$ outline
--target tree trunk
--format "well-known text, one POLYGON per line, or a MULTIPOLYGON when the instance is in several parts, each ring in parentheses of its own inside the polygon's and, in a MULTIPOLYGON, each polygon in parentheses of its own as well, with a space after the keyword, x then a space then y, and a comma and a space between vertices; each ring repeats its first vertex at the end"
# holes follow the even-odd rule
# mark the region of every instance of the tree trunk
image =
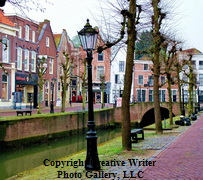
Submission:
POLYGON ((39 76, 39 82, 38 87, 39 85, 39 91, 38 104, 38 109, 37 114, 41 114, 42 112, 42 102, 43 88, 43 81, 41 76, 39 76))
POLYGON ((178 84, 178 88, 179 102, 180 114, 183 115, 183 106, 182 101, 183 103, 182 98, 183 96, 182 95, 183 91, 182 93, 181 88, 180 73, 180 68, 178 63, 176 66, 176 71, 178 84))
POLYGON ((167 75, 168 83, 168 88, 166 89, 168 89, 169 103, 169 113, 170 125, 173 125, 173 116, 172 107, 173 109, 172 97, 171 84, 172 84, 170 74, 167 75))
POLYGON ((156 133, 160 134, 163 133, 162 127, 161 116, 160 104, 159 95, 159 86, 160 68, 160 55, 161 37, 159 30, 160 32, 161 21, 159 15, 160 17, 160 9, 158 6, 159 0, 152 0, 153 12, 154 12, 152 20, 153 24, 153 34, 154 50, 153 54, 154 54, 153 58, 154 76, 154 111, 155 121, 156 133))
MULTIPOLYGON (((192 115, 193 109, 193 81, 192 83, 190 79, 189 82, 190 80, 189 85, 188 92, 189 92, 188 107, 188 116, 192 115)), ((190 76, 192 76, 191 73, 190 76)))
POLYGON ((130 109, 130 103, 129 105, 131 92, 132 81, 132 77, 134 61, 135 42, 136 40, 135 20, 136 14, 136 1, 134 0, 130 0, 129 11, 130 15, 128 17, 127 28, 128 34, 127 47, 126 66, 124 83, 124 87, 122 99, 122 145, 125 150, 129 150, 129 152, 132 148, 131 141, 131 128, 130 109))
POLYGON ((189 63, 189 85, 188 90, 189 94, 188 107, 188 116, 192 115, 193 109, 193 90, 194 84, 193 86, 194 77, 192 63, 192 56, 190 56, 189 63))
POLYGON ((154 74, 154 109, 155 123, 156 133, 158 134, 162 134, 163 132, 162 128, 161 113, 160 107, 159 92, 159 75, 157 75, 157 71, 156 73, 157 70, 159 72, 158 68, 159 69, 158 67, 156 71, 155 68, 156 69, 155 67, 154 70, 155 71, 154 74))
POLYGON ((66 89, 67 86, 65 82, 63 82, 62 89, 62 103, 61 112, 65 112, 66 102, 66 93, 67 87, 66 89))

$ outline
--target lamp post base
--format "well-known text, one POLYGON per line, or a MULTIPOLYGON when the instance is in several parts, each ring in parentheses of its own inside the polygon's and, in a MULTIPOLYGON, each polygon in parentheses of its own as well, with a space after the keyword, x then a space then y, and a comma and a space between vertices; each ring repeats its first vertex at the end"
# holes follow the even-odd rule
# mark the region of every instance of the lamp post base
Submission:
POLYGON ((98 156, 97 145, 97 139, 96 132, 92 131, 88 131, 87 134, 87 138, 86 136, 87 142, 87 151, 85 163, 85 169, 88 170, 99 170, 101 168, 100 165, 98 156), (91 133, 90 135, 88 134, 91 133))
POLYGON ((50 113, 54 113, 54 104, 52 102, 50 105, 50 113))
POLYGON ((185 109, 182 109, 182 115, 185 116, 185 109))

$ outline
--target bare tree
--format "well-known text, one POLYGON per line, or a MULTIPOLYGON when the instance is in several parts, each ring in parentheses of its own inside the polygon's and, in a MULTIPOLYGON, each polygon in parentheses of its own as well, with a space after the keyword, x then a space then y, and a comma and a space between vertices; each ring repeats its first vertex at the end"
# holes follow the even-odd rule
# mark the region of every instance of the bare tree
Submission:
POLYGON ((47 67, 47 61, 45 57, 41 57, 43 58, 38 58, 37 65, 37 70, 38 80, 37 80, 33 78, 32 78, 32 74, 29 74, 29 75, 33 80, 37 84, 39 88, 39 92, 37 97, 38 99, 38 109, 37 113, 40 114, 42 113, 42 107, 43 91, 44 93, 43 88, 46 81, 46 79, 44 77, 45 73, 46 75, 47 67))
POLYGON ((9 3, 20 10, 20 11, 24 12, 24 10, 29 11, 33 10, 40 11, 44 12, 46 9, 42 4, 45 3, 49 3, 49 4, 51 3, 47 0, 39 1, 41 0, 1 0, 0 7, 2 7, 6 4, 4 3, 9 3))
POLYGON ((122 99, 122 144, 124 149, 127 150, 131 150, 132 147, 131 142, 131 127, 130 108, 130 104, 129 106, 131 92, 132 82, 132 78, 134 62, 134 57, 135 45, 137 30, 136 32, 136 27, 139 21, 141 10, 141 6, 137 5, 137 1, 135 0, 125 0, 123 1, 117 0, 116 4, 120 7, 116 7, 114 3, 110 3, 111 7, 112 7, 117 10, 116 12, 120 14, 121 14, 122 20, 120 24, 120 29, 117 34, 116 32, 118 38, 113 38, 108 35, 107 39, 113 39, 113 41, 106 41, 106 42, 103 46, 97 47, 99 52, 107 48, 109 48, 121 42, 124 39, 125 33, 126 35, 125 43, 127 44, 126 65, 125 73, 124 86, 123 94, 122 99))
POLYGON ((61 62, 62 71, 63 71, 61 75, 60 76, 61 83, 62 87, 62 103, 61 112, 65 112, 66 100, 66 96, 67 86, 70 85, 70 80, 72 69, 74 68, 73 64, 73 60, 71 59, 70 58, 68 54, 64 52, 65 53, 63 53, 65 57, 65 61, 61 62))
POLYGON ((166 75, 167 81, 167 83, 168 87, 167 87, 169 102, 169 111, 170 125, 173 125, 173 115, 172 108, 173 110, 172 92, 172 85, 175 84, 175 77, 177 77, 176 73, 177 73, 176 69, 174 68, 176 61, 176 54, 179 42, 175 41, 176 40, 171 40, 168 38, 166 38, 166 40, 163 44, 162 42, 163 55, 162 62, 163 66, 161 69, 161 74, 162 74, 166 75))
POLYGON ((161 118, 160 102, 159 97, 159 87, 160 67, 160 58, 161 46, 165 39, 163 37, 161 30, 162 23, 166 16, 166 13, 162 12, 163 11, 161 7, 160 9, 160 5, 161 1, 159 0, 152 0, 151 3, 153 11, 152 18, 151 16, 152 22, 152 27, 153 41, 153 45, 152 52, 153 56, 152 58, 153 64, 154 84, 154 109, 155 121, 156 133, 160 134, 163 133, 161 118))
POLYGON ((86 93, 87 79, 87 63, 86 59, 79 59, 81 60, 83 65, 84 65, 84 69, 82 73, 80 70, 81 75, 78 77, 81 79, 82 89, 82 108, 84 112, 86 105, 86 93))

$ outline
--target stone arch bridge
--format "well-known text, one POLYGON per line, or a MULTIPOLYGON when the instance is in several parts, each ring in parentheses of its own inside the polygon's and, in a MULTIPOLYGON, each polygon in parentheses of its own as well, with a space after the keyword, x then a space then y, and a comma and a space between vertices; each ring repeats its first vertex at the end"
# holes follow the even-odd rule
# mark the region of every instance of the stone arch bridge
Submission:
MULTIPOLYGON (((152 102, 142 102, 140 103, 136 103, 136 104, 131 106, 130 108, 131 118, 131 123, 140 122, 140 127, 143 127, 154 123, 155 122, 154 111, 154 103, 152 102)), ((162 120, 169 118, 169 103, 167 102, 162 102, 160 103, 161 109, 161 116, 162 120)), ((174 116, 176 116, 180 114, 180 110, 179 103, 173 103, 173 107, 172 111, 174 116)), ((115 113, 116 121, 121 121, 121 109, 120 111, 116 110, 115 113)))

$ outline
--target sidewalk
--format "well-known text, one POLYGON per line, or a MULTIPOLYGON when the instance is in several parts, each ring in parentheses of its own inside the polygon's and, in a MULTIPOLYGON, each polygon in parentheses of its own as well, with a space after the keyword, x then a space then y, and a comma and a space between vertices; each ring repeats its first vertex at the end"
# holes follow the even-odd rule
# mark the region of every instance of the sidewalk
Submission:
MULTIPOLYGON (((203 115, 200 116, 197 121, 187 130, 183 133, 164 150, 157 155, 153 156, 151 159, 156 162, 155 166, 148 166, 141 171, 144 171, 142 179, 149 180, 203 180, 203 115)), ((135 179, 134 177, 130 179, 135 179)))
MULTIPOLYGON (((21 109, 4 109, 0 109, 0 116, 16 116, 16 112, 17 110, 21 110, 21 109)), ((66 113, 67 112, 72 111, 81 111, 82 109, 82 103, 72 103, 72 105, 65 108, 66 113)), ((50 113, 50 107, 43 107, 42 109, 42 113, 50 113)), ((95 104, 94 105, 94 109, 100 109, 102 105, 100 104, 102 103, 97 103, 95 104)), ((56 107, 55 105, 54 110, 55 114, 57 112, 61 112, 61 107, 56 107)), ((105 109, 107 107, 113 107, 113 104, 110 104, 106 103, 105 105, 105 109)), ((32 114, 37 114, 37 109, 32 109, 32 114)), ((22 109, 23 110, 31 110, 28 108, 24 109, 22 109)), ((88 107, 88 104, 86 104, 86 111, 88 107)))

